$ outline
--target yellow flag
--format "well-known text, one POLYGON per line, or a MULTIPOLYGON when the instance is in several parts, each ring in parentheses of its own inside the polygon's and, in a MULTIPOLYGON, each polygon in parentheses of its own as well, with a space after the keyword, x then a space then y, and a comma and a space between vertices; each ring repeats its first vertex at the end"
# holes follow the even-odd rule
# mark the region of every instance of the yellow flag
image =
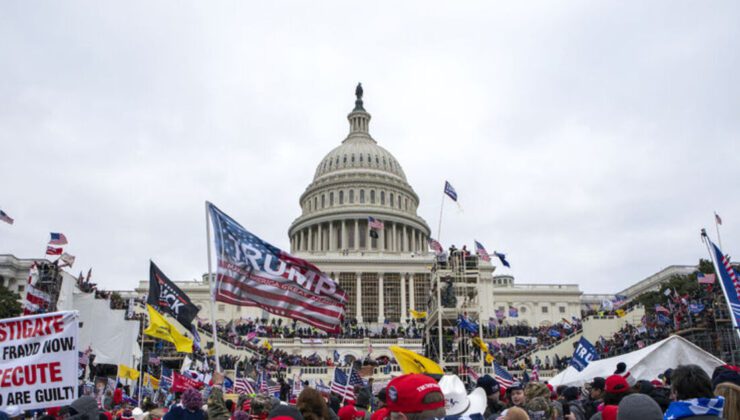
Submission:
POLYGON ((268 340, 266 338, 262 345, 264 348, 268 350, 268 351, 272 349, 272 347, 268 340))
POLYGON ((422 311, 410 310, 410 312, 413 318, 416 319, 423 319, 427 317, 427 313, 426 311, 422 311))
POLYGON ((486 353, 485 357, 485 361, 490 364, 492 364, 494 362, 494 358, 490 353, 486 353))
POLYGON ((397 346, 393 345, 389 347, 404 374, 413 373, 440 374, 444 374, 443 370, 437 363, 410 350, 397 346))
POLYGON ((624 317, 626 313, 623 309, 617 309, 615 312, 618 317, 624 317))
POLYGON ((193 340, 184 336, 170 323, 150 305, 147 305, 147 307, 150 319, 150 325, 143 333, 169 342, 174 344, 178 352, 188 353, 192 353, 193 340))
POLYGON ((481 338, 476 336, 471 340, 474 345, 479 348, 485 353, 488 353, 489 350, 487 344, 483 342, 481 338))
POLYGON ((118 368, 118 377, 122 379, 126 379, 137 380, 140 374, 136 369, 127 366, 119 363, 118 368))
POLYGON ((144 374, 143 386, 149 386, 156 391, 159 387, 159 379, 155 378, 148 373, 144 374))

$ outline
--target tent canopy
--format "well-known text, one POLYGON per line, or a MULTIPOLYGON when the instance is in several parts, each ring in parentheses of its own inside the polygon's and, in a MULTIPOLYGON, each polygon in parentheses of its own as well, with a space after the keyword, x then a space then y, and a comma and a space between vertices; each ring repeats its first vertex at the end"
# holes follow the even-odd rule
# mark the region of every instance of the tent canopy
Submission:
POLYGON ((618 363, 622 362, 626 364, 629 375, 637 380, 651 380, 655 379, 669 368, 675 368, 679 365, 686 364, 694 364, 699 366, 711 376, 716 367, 725 364, 722 360, 705 351, 682 337, 673 335, 661 341, 636 351, 605 359, 590 362, 586 368, 579 373, 572 365, 551 379, 549 383, 556 387, 562 385, 581 386, 596 377, 601 377, 605 378, 613 374, 618 363))

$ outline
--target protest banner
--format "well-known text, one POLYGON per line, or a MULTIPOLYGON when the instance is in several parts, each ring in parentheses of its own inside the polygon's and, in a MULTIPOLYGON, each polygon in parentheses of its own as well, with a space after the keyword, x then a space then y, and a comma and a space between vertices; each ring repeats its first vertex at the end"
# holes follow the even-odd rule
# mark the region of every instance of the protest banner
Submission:
POLYGON ((76 311, 65 311, 0 320, 0 409, 13 405, 23 410, 29 410, 68 405, 77 398, 78 370, 78 315, 76 311))

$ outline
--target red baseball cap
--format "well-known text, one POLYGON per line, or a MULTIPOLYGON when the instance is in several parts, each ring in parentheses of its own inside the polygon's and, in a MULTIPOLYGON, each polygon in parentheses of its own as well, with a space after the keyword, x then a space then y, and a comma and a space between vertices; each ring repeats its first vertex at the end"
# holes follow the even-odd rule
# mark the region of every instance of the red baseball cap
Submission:
POLYGON ((438 392, 443 395, 440 385, 432 378, 422 374, 406 374, 393 379, 388 383, 386 390, 386 403, 390 412, 413 413, 440 408, 445 406, 444 397, 437 402, 427 403, 423 403, 424 398, 429 394, 433 392, 438 392))
POLYGON ((358 418, 363 418, 366 412, 359 410, 357 410, 354 405, 346 405, 339 409, 337 415, 340 420, 352 420, 358 418))
POLYGON ((630 387, 627 381, 623 376, 615 374, 608 377, 605 382, 605 391, 608 393, 620 394, 628 391, 630 387))

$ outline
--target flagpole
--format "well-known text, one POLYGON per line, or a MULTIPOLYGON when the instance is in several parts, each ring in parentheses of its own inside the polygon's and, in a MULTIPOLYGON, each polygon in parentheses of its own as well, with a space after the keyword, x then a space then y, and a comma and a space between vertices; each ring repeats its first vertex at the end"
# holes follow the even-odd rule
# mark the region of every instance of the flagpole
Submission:
POLYGON ((443 210, 445 199, 445 194, 443 189, 442 201, 441 202, 439 218, 438 223, 438 229, 437 240, 441 245, 441 226, 442 222, 443 210))
POLYGON ((213 284, 211 246, 211 228, 209 206, 210 203, 206 200, 205 204, 207 243, 207 253, 208 271, 209 287, 211 295, 210 304, 210 314, 212 330, 212 334, 215 357, 215 363, 216 373, 221 371, 219 358, 221 357, 218 348, 218 341, 217 330, 215 320, 215 296, 213 284))
MULTIPOLYGON (((702 239, 706 246, 709 253, 715 269, 716 278, 715 281, 718 281, 721 287, 721 289, 724 295, 728 310, 730 311, 730 316, 734 317, 731 304, 729 298, 727 290, 725 290, 724 282, 720 273, 720 268, 719 263, 716 259, 714 254, 714 250, 710 249, 709 239, 706 233, 705 229, 702 229, 702 239)), ((740 330, 735 326, 734 322, 730 324, 733 325, 733 328, 738 335, 738 338, 740 338, 740 330)), ((734 349, 731 356, 734 364, 734 349)), ((733 347, 731 342, 731 349, 733 347)))
POLYGON ((139 406, 141 406, 142 386, 143 369, 144 351, 144 329, 143 327, 145 322, 143 318, 140 324, 141 339, 140 352, 141 350, 140 360, 140 364, 139 387, 138 398, 139 406))
POLYGON ((719 247, 722 248, 723 248, 722 241, 721 243, 721 238, 719 228, 719 223, 717 212, 716 214, 716 210, 714 213, 715 217, 715 225, 718 238, 719 247))

